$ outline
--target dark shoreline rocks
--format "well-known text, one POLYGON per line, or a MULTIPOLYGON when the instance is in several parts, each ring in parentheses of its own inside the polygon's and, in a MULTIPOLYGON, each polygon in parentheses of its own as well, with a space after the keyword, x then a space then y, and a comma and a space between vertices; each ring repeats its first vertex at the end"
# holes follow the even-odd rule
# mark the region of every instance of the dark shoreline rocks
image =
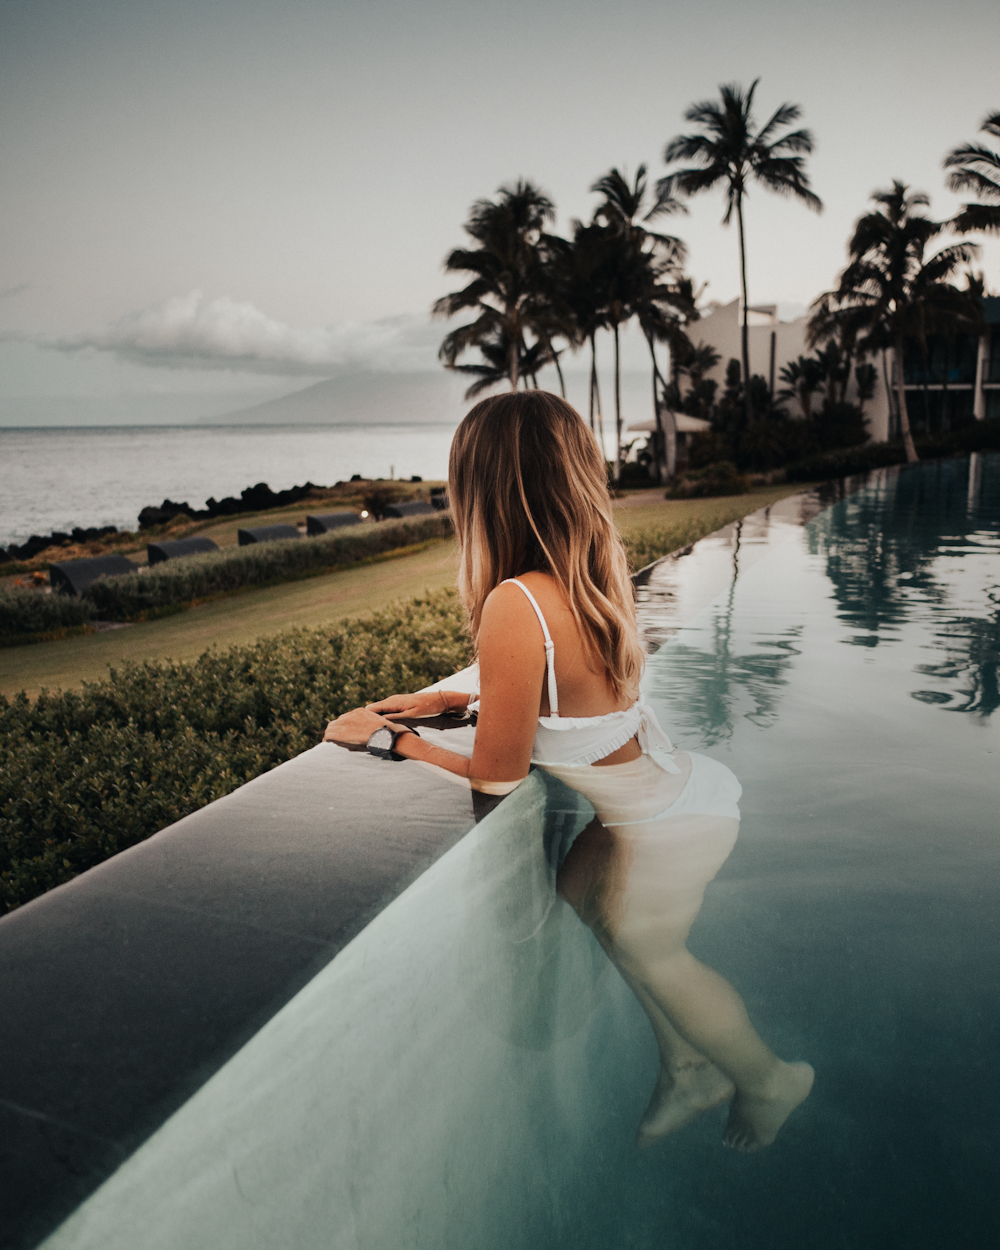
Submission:
POLYGON ((70 532, 54 531, 48 536, 31 535, 22 545, 12 543, 6 548, 0 547, 0 563, 30 560, 49 547, 68 546, 97 541, 102 538, 119 532, 116 526, 110 526, 85 528, 76 527, 70 532))
POLYGON ((194 509, 187 502, 181 503, 165 499, 159 507, 147 506, 140 512, 138 520, 140 530, 164 524, 178 516, 185 515, 193 519, 211 519, 248 512, 265 511, 292 505, 308 498, 317 487, 310 482, 278 492, 273 492, 267 483, 261 482, 242 491, 239 499, 228 497, 218 501, 213 497, 208 498, 204 509, 194 509))

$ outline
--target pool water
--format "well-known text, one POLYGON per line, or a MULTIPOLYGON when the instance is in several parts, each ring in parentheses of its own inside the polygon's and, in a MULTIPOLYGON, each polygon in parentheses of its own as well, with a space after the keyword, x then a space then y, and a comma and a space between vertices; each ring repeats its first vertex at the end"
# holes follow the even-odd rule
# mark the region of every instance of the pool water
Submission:
POLYGON ((753 561, 741 560, 741 532, 729 535, 730 585, 650 657, 644 689, 676 744, 722 760, 744 784, 738 845, 712 886, 690 937, 691 951, 734 983, 764 1039, 785 1059, 806 1059, 816 1068, 816 1087, 769 1148, 747 1156, 723 1148, 721 1109, 641 1152, 633 1137, 656 1076, 657 1056, 647 1021, 591 934, 551 889, 559 848, 589 820, 586 802, 538 771, 384 910, 219 1070, 45 1243, 53 1250, 225 1250, 413 1247, 422 1250, 752 1250, 937 1250, 1000 1245, 995 1159, 1000 1039, 1000 697, 1000 456, 888 471, 801 526, 755 522, 753 561))
POLYGON ((998 1244, 1000 1225, 995 1201, 1000 1007, 1000 700, 1000 456, 924 466, 888 475, 825 511, 798 533, 785 532, 772 550, 650 660, 646 684, 663 721, 686 747, 705 750, 731 767, 743 783, 741 839, 709 894, 689 945, 738 987, 766 1040, 784 1057, 808 1059, 818 1071, 814 1091, 770 1150, 746 1159, 718 1150, 717 1125, 703 1122, 659 1147, 660 1161, 670 1188, 670 1245, 687 1247, 981 1247, 998 1244))

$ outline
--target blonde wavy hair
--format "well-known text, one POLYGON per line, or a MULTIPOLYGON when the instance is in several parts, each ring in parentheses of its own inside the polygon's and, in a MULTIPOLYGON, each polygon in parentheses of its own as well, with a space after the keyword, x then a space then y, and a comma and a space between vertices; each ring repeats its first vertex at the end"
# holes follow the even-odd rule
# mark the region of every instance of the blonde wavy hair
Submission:
POLYGON ((637 634, 633 594, 625 549, 613 522, 605 463, 593 434, 569 403, 550 393, 536 390, 490 397, 473 407, 460 424, 450 449, 449 494, 459 547, 459 591, 469 617, 473 641, 477 643, 484 602, 492 590, 506 579, 535 570, 554 576, 582 633, 592 669, 603 668, 618 698, 637 695, 644 659, 637 634))

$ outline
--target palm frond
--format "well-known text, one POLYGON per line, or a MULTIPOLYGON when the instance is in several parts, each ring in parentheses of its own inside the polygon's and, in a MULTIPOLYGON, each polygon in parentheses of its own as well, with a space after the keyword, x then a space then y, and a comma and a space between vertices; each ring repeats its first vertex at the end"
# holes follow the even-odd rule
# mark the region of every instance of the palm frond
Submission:
MULTIPOLYGON (((760 143, 766 143, 770 137, 777 129, 791 124, 801 116, 801 110, 799 106, 785 102, 781 105, 757 134, 756 141, 760 143)), ((809 132, 797 132, 807 134, 809 132)))
POLYGON ((972 203, 963 205, 962 211, 954 218, 952 224, 957 233, 978 232, 985 232, 1000 233, 1000 206, 988 205, 972 203))

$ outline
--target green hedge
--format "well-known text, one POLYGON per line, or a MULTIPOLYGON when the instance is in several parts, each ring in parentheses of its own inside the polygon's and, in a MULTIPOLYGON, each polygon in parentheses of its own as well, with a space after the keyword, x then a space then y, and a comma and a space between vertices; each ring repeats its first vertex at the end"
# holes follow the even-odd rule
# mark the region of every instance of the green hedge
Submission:
POLYGON ((102 579, 92 585, 90 595, 98 615, 105 619, 123 620, 147 618, 186 603, 241 589, 304 577, 452 533, 451 517, 444 512, 429 516, 354 526, 315 538, 261 543, 168 561, 140 573, 102 579))
MULTIPOLYGON (((786 472, 788 481, 818 481, 848 476, 891 465, 905 463, 906 457, 902 442, 896 440, 885 443, 871 443, 814 456, 789 465, 786 472)), ((1000 421, 977 421, 945 434, 914 439, 918 454, 923 459, 931 459, 980 451, 1000 450, 1000 421)))
POLYGON ((751 488, 750 480, 747 476, 739 474, 735 465, 730 461, 719 461, 704 468, 690 471, 673 483, 666 493, 667 499, 679 499, 733 496, 748 493, 751 488))
POLYGON ((320 630, 296 631, 224 652, 209 652, 191 664, 149 663, 114 670, 107 681, 85 685, 83 692, 44 693, 33 705, 23 693, 10 702, 0 695, 0 746, 5 766, 0 772, 0 911, 10 910, 139 841, 317 743, 329 718, 394 691, 413 690, 448 675, 469 663, 470 651, 464 616, 454 592, 446 591, 391 607, 370 618, 320 630))
POLYGON ((68 631, 85 627, 94 615, 92 605, 87 601, 59 594, 46 594, 30 588, 11 587, 0 591, 0 646, 8 646, 32 639, 38 635, 58 636, 68 631))

